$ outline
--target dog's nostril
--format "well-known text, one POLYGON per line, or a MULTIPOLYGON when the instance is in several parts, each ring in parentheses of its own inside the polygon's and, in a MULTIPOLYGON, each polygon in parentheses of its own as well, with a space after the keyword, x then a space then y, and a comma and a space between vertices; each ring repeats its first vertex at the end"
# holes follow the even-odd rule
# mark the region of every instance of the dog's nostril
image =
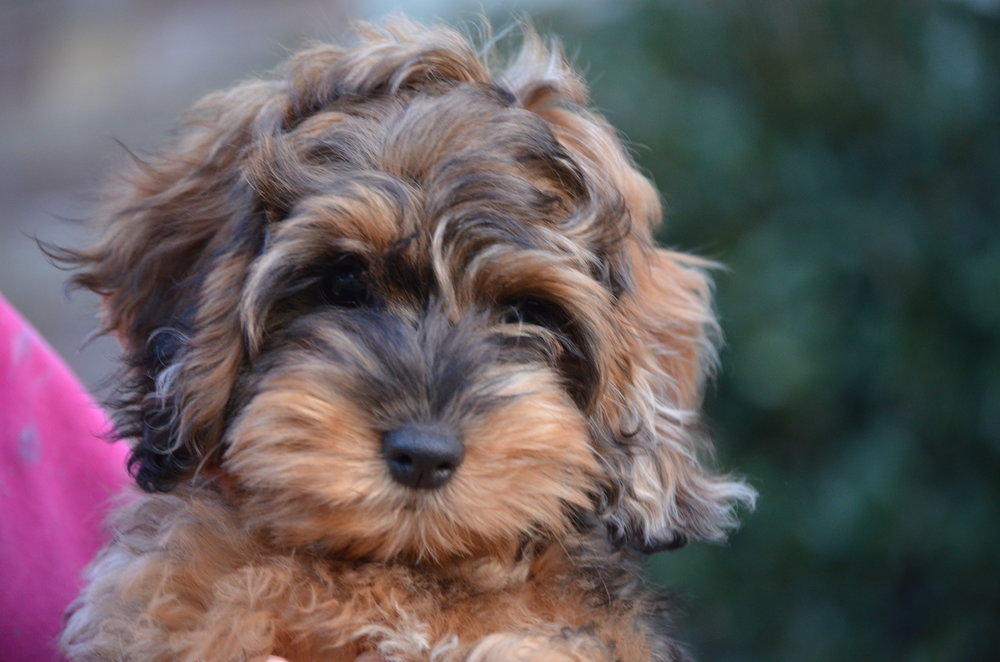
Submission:
POLYGON ((432 428, 425 428, 414 426, 407 426, 387 432, 383 437, 382 450, 391 475, 397 482, 411 488, 422 489, 435 489, 447 483, 454 474, 464 457, 464 445, 454 436, 432 428))
POLYGON ((404 453, 397 453, 389 456, 389 461, 398 464, 400 467, 405 468, 411 467, 413 464, 412 458, 404 453))
POLYGON ((455 466, 450 463, 442 463, 434 469, 434 481, 440 484, 448 481, 455 470, 455 466))

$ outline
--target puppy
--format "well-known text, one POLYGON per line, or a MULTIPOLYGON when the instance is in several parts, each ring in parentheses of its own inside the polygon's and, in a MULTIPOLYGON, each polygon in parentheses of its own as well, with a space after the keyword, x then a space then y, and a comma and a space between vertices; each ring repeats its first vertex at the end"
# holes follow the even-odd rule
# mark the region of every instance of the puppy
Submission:
POLYGON ((721 540, 734 525, 734 507, 753 503, 753 489, 702 464, 711 449, 697 417, 716 333, 704 260, 654 247, 651 231, 661 216, 657 193, 635 167, 606 120, 586 108, 586 87, 558 50, 525 27, 520 53, 496 70, 459 33, 398 20, 382 28, 360 25, 355 47, 316 46, 293 57, 276 79, 250 82, 207 97, 192 109, 173 146, 155 158, 136 161, 103 215, 103 235, 90 249, 62 254, 79 268, 73 282, 103 296, 103 328, 122 339, 126 357, 120 398, 113 406, 120 435, 133 440, 129 466, 141 492, 113 516, 114 539, 88 570, 88 586, 71 608, 60 643, 70 660, 242 661, 273 653, 293 661, 684 660, 686 651, 665 633, 663 601, 641 585, 641 555, 683 545, 688 539, 721 540))

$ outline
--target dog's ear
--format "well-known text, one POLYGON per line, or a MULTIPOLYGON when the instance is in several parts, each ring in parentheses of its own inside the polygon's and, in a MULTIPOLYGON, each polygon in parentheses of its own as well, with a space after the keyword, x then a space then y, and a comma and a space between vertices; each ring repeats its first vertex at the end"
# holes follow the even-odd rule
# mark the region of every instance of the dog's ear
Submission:
POLYGON ((589 184, 593 213, 570 229, 602 256, 615 277, 608 280, 617 299, 615 328, 623 331, 615 341, 608 373, 611 383, 595 417, 614 441, 607 446, 611 483, 604 517, 616 541, 650 551, 677 547, 690 538, 721 540, 735 524, 734 507, 741 503, 751 507, 757 494, 739 479, 714 474, 708 466, 712 447, 698 416, 705 383, 715 365, 717 327, 711 304, 710 263, 686 255, 653 248, 652 230, 661 219, 660 199, 652 183, 638 172, 612 127, 600 116, 586 109, 587 89, 555 43, 547 46, 529 26, 524 27, 522 49, 503 76, 522 106, 545 120, 589 184))
POLYGON ((619 386, 626 412, 616 417, 619 425, 634 428, 621 432, 627 451, 619 469, 619 494, 608 519, 610 531, 620 541, 650 552, 681 547, 689 538, 719 541, 736 525, 734 508, 741 504, 752 508, 757 493, 740 479, 714 473, 708 465, 713 450, 699 417, 705 383, 715 366, 717 327, 711 304, 710 263, 691 256, 662 249, 642 248, 632 243, 634 289, 622 297, 618 313, 632 340, 628 349, 630 368, 626 383, 619 386))
POLYGON ((280 121, 280 108, 270 111, 279 97, 268 83, 251 83, 205 99, 193 108, 173 147, 147 160, 133 155, 133 165, 116 186, 96 221, 103 233, 91 248, 80 251, 55 250, 54 256, 81 269, 71 281, 102 296, 102 330, 117 335, 125 350, 126 373, 119 384, 121 392, 112 404, 119 435, 135 440, 129 466, 142 488, 162 491, 188 476, 211 455, 221 433, 222 414, 242 355, 236 306, 247 268, 263 240, 265 217, 260 196, 248 186, 246 173, 247 147, 266 121, 280 121))

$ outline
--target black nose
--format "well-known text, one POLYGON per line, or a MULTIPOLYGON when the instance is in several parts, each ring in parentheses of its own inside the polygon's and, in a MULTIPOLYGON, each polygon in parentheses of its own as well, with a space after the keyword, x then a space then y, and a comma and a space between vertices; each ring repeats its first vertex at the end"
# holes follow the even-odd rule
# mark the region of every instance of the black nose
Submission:
POLYGON ((463 460, 465 450, 463 445, 455 436, 432 429, 428 429, 412 426, 408 426, 389 431, 383 436, 382 451, 393 479, 405 486, 418 489, 435 489, 447 483, 463 460))

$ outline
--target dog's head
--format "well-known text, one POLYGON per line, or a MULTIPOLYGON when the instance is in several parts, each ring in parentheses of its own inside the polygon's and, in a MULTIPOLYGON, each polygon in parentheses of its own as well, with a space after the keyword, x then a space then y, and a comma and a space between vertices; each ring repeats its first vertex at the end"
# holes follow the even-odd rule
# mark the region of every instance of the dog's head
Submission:
POLYGON ((362 27, 356 47, 317 46, 294 57, 278 80, 250 82, 197 103, 172 149, 154 159, 137 161, 106 215, 103 239, 74 258, 83 268, 74 281, 104 295, 104 326, 122 339, 128 361, 125 397, 117 404, 120 432, 135 440, 130 465, 141 488, 166 491, 200 473, 218 477, 250 523, 288 545, 317 545, 355 555, 443 558, 503 549, 529 536, 559 536, 590 512, 604 522, 614 541, 647 549, 674 547, 689 538, 720 539, 734 523, 733 505, 752 502, 754 491, 738 480, 713 474, 702 462, 711 451, 697 418, 704 382, 713 365, 715 325, 704 261, 653 247, 651 229, 661 214, 656 192, 630 161, 611 127, 584 106, 586 90, 559 53, 526 29, 521 53, 497 75, 458 33, 397 21, 386 28, 362 27))

